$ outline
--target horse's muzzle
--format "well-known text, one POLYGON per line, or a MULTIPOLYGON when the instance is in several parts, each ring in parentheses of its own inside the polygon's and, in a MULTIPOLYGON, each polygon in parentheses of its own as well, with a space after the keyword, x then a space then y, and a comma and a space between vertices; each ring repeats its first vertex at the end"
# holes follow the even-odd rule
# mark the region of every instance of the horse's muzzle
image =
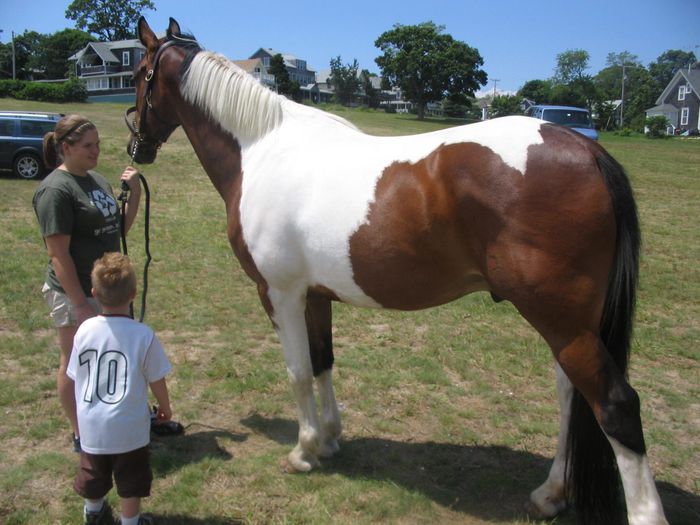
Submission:
POLYGON ((139 141, 132 135, 127 146, 127 154, 132 158, 133 162, 140 164, 150 164, 154 162, 156 158, 158 150, 158 144, 143 141, 139 141))

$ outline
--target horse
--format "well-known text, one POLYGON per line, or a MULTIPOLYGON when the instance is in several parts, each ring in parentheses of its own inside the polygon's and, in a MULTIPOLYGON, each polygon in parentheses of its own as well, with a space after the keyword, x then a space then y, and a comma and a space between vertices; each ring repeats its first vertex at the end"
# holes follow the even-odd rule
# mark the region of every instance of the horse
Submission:
POLYGON ((560 418, 557 451, 545 482, 529 494, 528 513, 537 518, 553 518, 572 503, 582 523, 617 523, 624 519, 620 478, 630 525, 659 525, 667 523, 648 460, 641 422, 639 396, 626 380, 639 266, 640 233, 634 196, 625 171, 600 145, 568 129, 526 117, 505 117, 414 136, 378 137, 367 135, 342 118, 291 101, 266 88, 222 55, 207 51, 171 17, 165 36, 159 39, 141 17, 137 35, 147 51, 135 70, 136 104, 124 115, 131 132, 127 150, 136 163, 149 164, 176 127, 182 127, 206 173, 225 203, 229 243, 246 274, 255 283, 262 304, 279 337, 298 410, 298 441, 286 458, 289 471, 309 471, 338 452, 341 422, 333 388, 332 301, 363 307, 414 310, 437 306, 474 292, 489 292, 496 301, 508 300, 550 346, 557 377, 560 418))

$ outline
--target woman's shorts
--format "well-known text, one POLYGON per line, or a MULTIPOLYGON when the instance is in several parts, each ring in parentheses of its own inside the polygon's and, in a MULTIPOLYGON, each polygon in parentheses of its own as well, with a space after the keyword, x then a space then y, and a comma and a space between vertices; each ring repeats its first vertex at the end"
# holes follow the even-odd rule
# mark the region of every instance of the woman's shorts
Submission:
MULTIPOLYGON (((72 326, 76 324, 75 308, 66 294, 51 288, 46 282, 42 288, 42 293, 50 309, 50 315, 56 328, 72 326)), ((87 301, 93 305, 97 312, 101 311, 99 304, 94 298, 87 298, 87 301)))

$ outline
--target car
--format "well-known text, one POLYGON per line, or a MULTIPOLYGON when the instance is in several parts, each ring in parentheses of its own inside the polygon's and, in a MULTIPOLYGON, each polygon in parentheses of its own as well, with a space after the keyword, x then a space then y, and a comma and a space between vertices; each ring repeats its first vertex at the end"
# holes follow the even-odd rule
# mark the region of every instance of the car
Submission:
POLYGON ((0 170, 12 170, 16 176, 29 180, 37 179, 43 176, 46 170, 43 159, 43 138, 46 133, 55 129, 56 123, 64 115, 57 113, 24 112, 14 111, 0 111, 0 170))
POLYGON ((527 109, 526 115, 564 126, 568 127, 593 140, 598 140, 598 134, 592 122, 588 109, 569 106, 547 105, 534 105, 527 109))

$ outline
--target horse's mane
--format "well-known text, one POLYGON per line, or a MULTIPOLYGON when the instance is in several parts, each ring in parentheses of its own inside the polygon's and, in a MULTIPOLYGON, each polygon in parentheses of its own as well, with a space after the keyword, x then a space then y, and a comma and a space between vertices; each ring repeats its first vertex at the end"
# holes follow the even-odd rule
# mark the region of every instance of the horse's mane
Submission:
POLYGON ((234 137, 244 140, 255 140, 278 126, 282 121, 282 105, 284 98, 258 83, 255 79, 222 55, 206 51, 201 51, 193 56, 183 75, 181 91, 185 99, 201 108, 224 129, 230 132, 234 137))

